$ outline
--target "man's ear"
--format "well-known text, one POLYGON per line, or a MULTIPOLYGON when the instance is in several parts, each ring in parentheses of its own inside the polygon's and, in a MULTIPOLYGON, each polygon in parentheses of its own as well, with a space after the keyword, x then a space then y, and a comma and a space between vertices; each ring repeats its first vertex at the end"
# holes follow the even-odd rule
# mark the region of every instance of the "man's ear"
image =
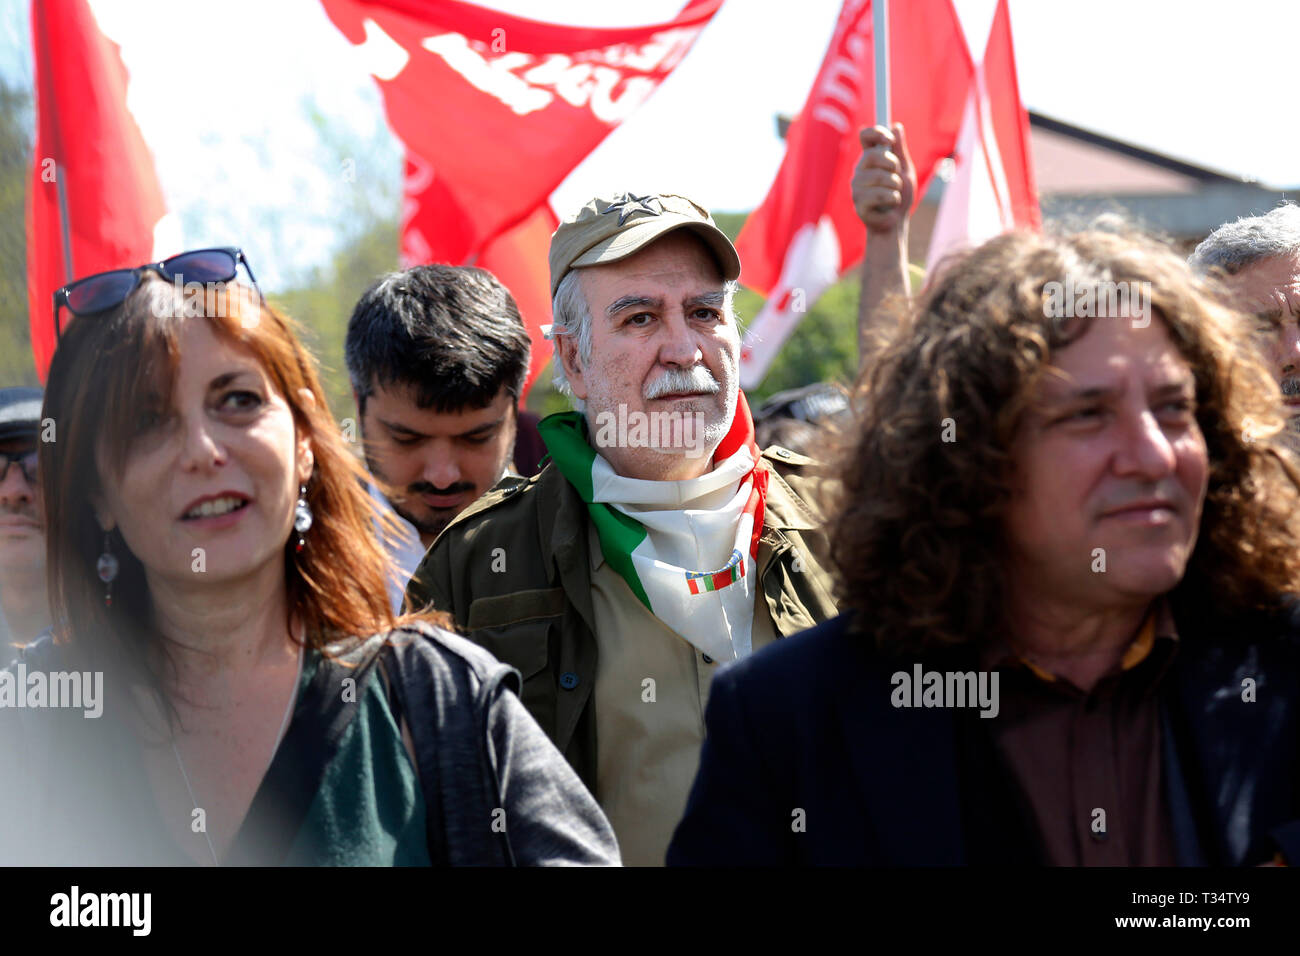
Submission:
POLYGON ((555 341, 559 359, 562 363, 567 381, 575 397, 585 401, 587 396, 581 361, 578 351, 578 346, 576 337, 570 334, 564 334, 556 337, 555 341))

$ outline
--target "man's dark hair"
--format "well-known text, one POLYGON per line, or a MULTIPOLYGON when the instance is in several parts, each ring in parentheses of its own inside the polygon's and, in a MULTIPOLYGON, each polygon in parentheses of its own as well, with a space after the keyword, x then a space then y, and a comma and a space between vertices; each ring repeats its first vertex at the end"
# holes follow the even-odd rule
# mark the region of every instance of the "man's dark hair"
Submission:
POLYGON ((530 342, 513 296, 492 274, 480 268, 426 265, 388 274, 374 283, 360 298, 349 321, 344 356, 360 408, 376 386, 398 385, 413 388, 418 407, 443 413, 488 406, 504 386, 517 403, 529 368, 530 342))

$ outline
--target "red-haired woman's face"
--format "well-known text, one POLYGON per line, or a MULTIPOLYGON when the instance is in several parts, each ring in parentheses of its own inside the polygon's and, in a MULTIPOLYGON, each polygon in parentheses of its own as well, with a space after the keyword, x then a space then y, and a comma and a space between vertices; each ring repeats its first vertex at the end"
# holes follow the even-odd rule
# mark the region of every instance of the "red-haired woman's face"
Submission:
POLYGON ((209 322, 197 318, 185 322, 178 339, 180 354, 173 394, 158 410, 139 409, 141 427, 126 454, 121 475, 115 477, 99 454, 102 496, 94 502, 101 525, 116 526, 134 555, 143 563, 153 591, 163 582, 175 587, 207 586, 259 574, 282 574, 282 552, 290 534, 299 487, 311 474, 313 458, 308 438, 296 436, 292 411, 254 354, 215 334, 209 322))

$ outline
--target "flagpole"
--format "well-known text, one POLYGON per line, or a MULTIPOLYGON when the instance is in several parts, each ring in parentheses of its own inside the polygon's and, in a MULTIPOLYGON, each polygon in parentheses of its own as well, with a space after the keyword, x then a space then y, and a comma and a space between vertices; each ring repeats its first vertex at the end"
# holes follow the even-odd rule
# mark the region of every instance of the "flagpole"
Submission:
POLYGON ((889 56, 888 35, 888 0, 873 0, 873 28, 875 87, 875 110, 876 124, 890 128, 889 56))
MULTIPOLYGON (((872 0, 874 63, 875 109, 875 125, 890 128, 890 99, 889 80, 890 72, 888 34, 888 0, 872 0)), ((890 208, 886 206, 876 206, 876 212, 887 213, 890 208)))
POLYGON ((65 282, 70 283, 75 279, 71 245, 68 207, 63 166, 55 164, 56 186, 60 212, 60 221, 65 270, 66 277, 65 282))

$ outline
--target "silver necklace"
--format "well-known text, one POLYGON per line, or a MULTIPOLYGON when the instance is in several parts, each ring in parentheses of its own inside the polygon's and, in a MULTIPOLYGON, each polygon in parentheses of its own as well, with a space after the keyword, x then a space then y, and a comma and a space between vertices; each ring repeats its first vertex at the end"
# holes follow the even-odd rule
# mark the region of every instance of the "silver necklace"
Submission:
MULTIPOLYGON (((262 776, 264 778, 272 763, 285 734, 293 712, 301 677, 303 664, 303 644, 298 647, 296 674, 276 740, 262 776)), ((182 758, 176 745, 174 730, 171 739, 171 746, 187 790, 192 806, 195 810, 200 809, 196 798, 182 758)), ((220 863, 207 827, 205 818, 204 834, 214 866, 219 867, 220 863)))

